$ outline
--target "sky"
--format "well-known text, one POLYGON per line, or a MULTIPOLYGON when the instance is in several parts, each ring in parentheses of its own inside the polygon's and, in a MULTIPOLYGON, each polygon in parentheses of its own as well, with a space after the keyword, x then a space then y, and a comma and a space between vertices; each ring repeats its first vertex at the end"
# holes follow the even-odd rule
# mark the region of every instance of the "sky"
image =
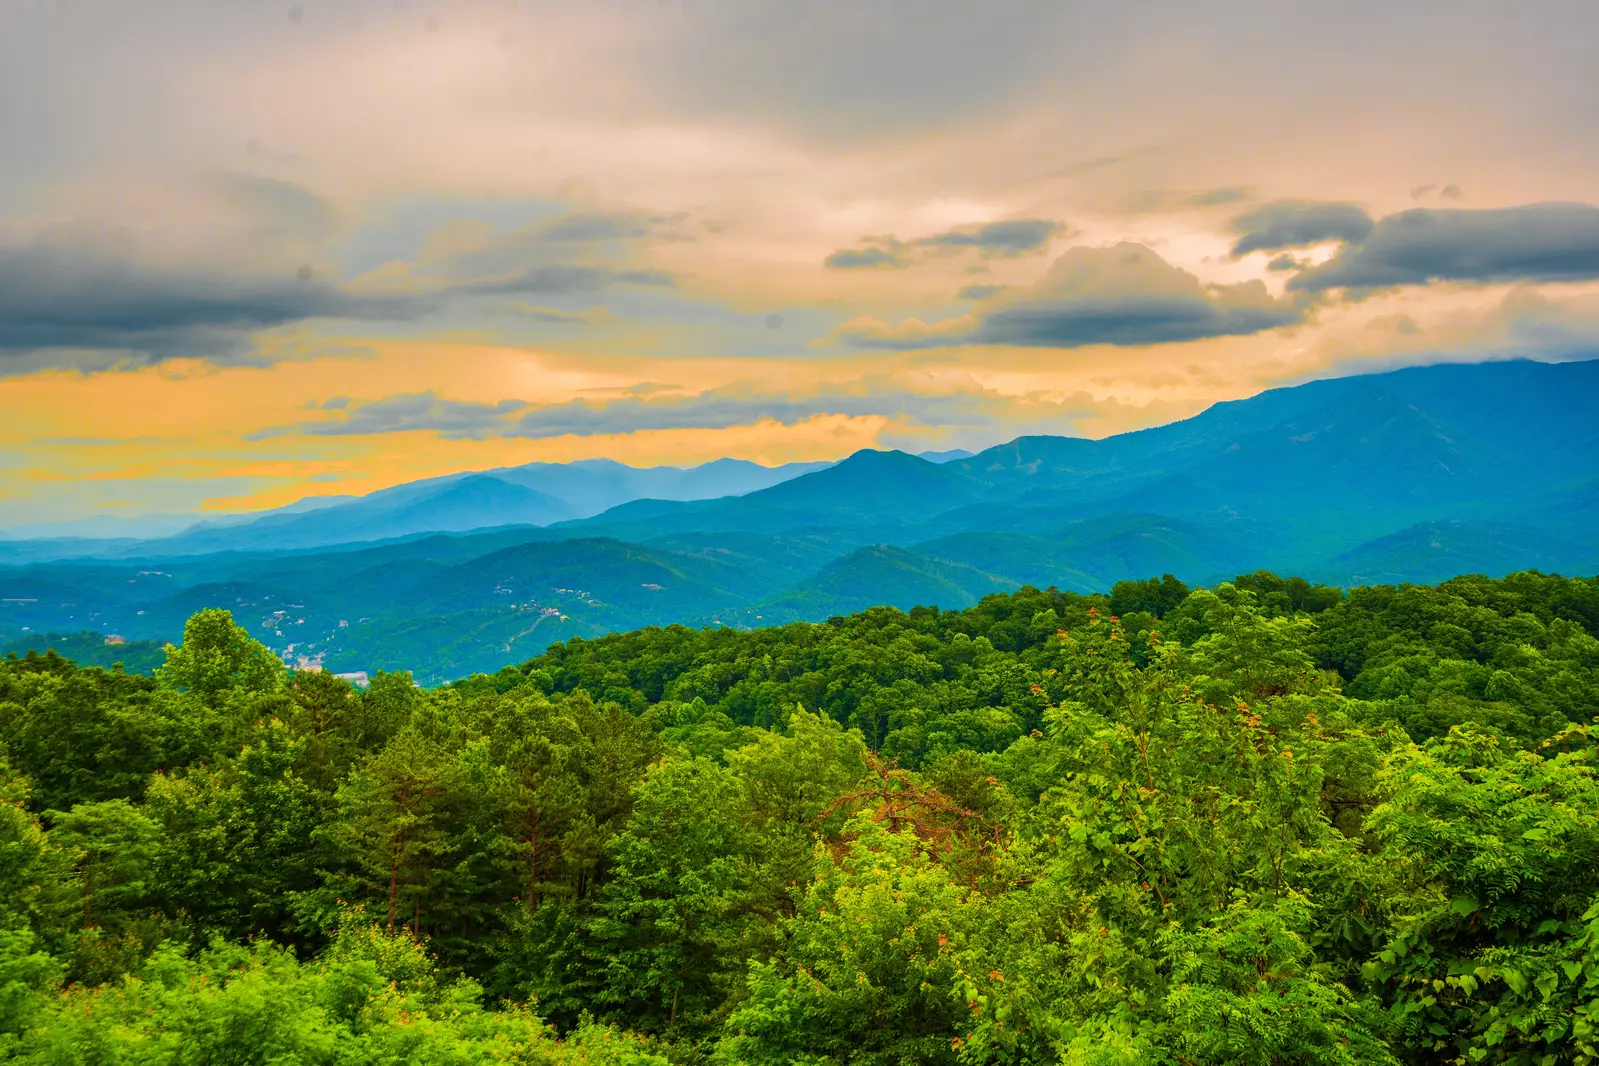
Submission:
POLYGON ((1565 2, 1126 3, 1010 0, 0 0, 0 526, 270 508, 313 495, 359 493, 456 470, 604 456, 642 467, 736 457, 767 463, 839 458, 861 448, 977 449, 1030 433, 1104 436, 1191 416, 1210 404, 1309 379, 1439 361, 1591 358, 1599 344, 1599 5, 1565 2))

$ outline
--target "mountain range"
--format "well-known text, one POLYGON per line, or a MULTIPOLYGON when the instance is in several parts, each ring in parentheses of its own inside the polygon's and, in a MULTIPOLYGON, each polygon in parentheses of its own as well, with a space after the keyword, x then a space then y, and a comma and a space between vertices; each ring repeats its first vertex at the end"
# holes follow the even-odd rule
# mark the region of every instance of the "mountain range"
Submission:
POLYGON ((172 638, 199 605, 229 606, 276 650, 339 669, 366 670, 419 664, 430 681, 526 659, 553 640, 662 623, 753 625, 827 617, 877 604, 958 607, 1023 584, 1102 591, 1118 580, 1170 574, 1203 583, 1262 567, 1339 584, 1437 580, 1462 572, 1502 573, 1521 568, 1593 573, 1599 561, 1599 360, 1552 364, 1523 361, 1436 365, 1274 389, 1162 427, 1102 439, 1026 436, 973 455, 861 451, 840 462, 767 468, 731 459, 688 469, 639 470, 603 460, 466 473, 403 485, 361 498, 312 502, 251 518, 214 521, 159 540, 24 540, 0 545, 0 636, 87 628, 134 638, 172 638))

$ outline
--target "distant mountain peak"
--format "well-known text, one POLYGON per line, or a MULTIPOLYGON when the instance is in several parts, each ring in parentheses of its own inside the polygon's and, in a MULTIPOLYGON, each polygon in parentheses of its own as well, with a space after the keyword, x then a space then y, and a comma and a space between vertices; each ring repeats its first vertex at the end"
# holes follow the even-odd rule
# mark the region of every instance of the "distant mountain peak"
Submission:
POLYGON ((877 463, 882 464, 917 464, 936 465, 918 456, 896 449, 883 449, 861 448, 836 464, 837 467, 877 463))

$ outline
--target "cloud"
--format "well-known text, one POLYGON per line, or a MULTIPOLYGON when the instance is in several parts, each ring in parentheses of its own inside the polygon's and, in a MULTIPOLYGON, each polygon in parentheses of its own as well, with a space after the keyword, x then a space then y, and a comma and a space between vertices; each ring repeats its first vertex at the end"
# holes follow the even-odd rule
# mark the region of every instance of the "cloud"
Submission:
POLYGON ((972 283, 963 287, 957 294, 958 299, 983 300, 991 298, 1007 290, 1011 286, 989 283, 972 283))
POLYGON ((1207 286, 1195 276, 1167 263, 1144 245, 1125 242, 1108 248, 1076 247, 1062 255, 1038 284, 1015 300, 1002 300, 982 312, 976 342, 1025 346, 1070 347, 1099 344, 1139 346, 1259 332, 1301 321, 1304 312, 1292 303, 1272 298, 1261 281, 1207 286))
POLYGON ((304 188, 281 180, 246 174, 219 174, 209 178, 209 191, 238 210, 241 215, 252 222, 248 235, 252 242, 266 240, 276 242, 297 239, 319 241, 332 236, 337 230, 339 223, 338 213, 328 201, 304 188))
POLYGON ((1051 239, 1065 230, 1065 223, 1044 219, 1011 219, 962 226, 929 236, 903 241, 892 235, 861 237, 861 247, 834 251, 824 259, 824 266, 830 269, 904 268, 913 264, 912 252, 919 250, 926 255, 976 250, 985 258, 1014 258, 1043 250, 1051 239))
POLYGON ((892 350, 908 350, 969 344, 1071 348, 1093 345, 1143 346, 1231 335, 1247 335, 1302 322, 1306 310, 1300 301, 1274 299, 1260 280, 1231 285, 1207 285, 1194 275, 1167 263, 1146 246, 1125 242, 1109 247, 1078 246, 1065 251, 1037 284, 1023 290, 1008 290, 980 304, 973 313, 931 324, 912 318, 893 325, 865 315, 838 326, 820 343, 892 350))
POLYGON ((577 312, 573 312, 551 307, 539 306, 518 302, 510 305, 505 310, 510 313, 543 322, 555 324, 593 325, 609 321, 613 318, 603 307, 593 307, 577 312))
POLYGON ((254 441, 300 433, 317 436, 369 435, 427 429, 449 438, 479 438, 483 429, 528 406, 525 401, 509 399, 496 404, 487 404, 446 400, 431 390, 418 393, 402 394, 357 404, 342 396, 325 402, 321 409, 339 412, 341 416, 335 419, 311 420, 289 427, 274 427, 251 434, 247 439, 254 441))
POLYGON ((579 390, 585 393, 609 393, 617 396, 644 397, 666 393, 675 393, 685 391, 681 385, 644 381, 625 386, 606 386, 579 390))
MULTIPOLYGON (((204 358, 220 362, 251 362, 265 358, 250 341, 251 333, 313 319, 401 321, 436 312, 460 297, 589 293, 618 286, 672 287, 673 276, 657 270, 561 265, 535 267, 501 276, 444 283, 419 290, 343 287, 303 273, 272 276, 225 269, 202 270, 155 266, 79 248, 0 245, 0 351, 13 371, 59 365, 101 370, 124 362, 143 363, 178 357, 204 358)), ((546 321, 593 322, 597 316, 534 308, 526 313, 546 321)))
POLYGON ((1254 190, 1246 186, 1227 186, 1200 190, 1159 188, 1134 191, 1122 190, 1110 200, 1118 210, 1134 215, 1185 212, 1228 206, 1251 198, 1254 190))
POLYGON ((837 250, 827 256, 823 262, 825 268, 838 270, 891 268, 896 269, 911 265, 902 255, 903 244, 891 237, 867 247, 837 250))
POLYGON ((650 216, 634 213, 575 213, 502 232, 481 219, 459 218, 436 225, 411 260, 391 262, 358 280, 363 286, 484 295, 592 291, 616 285, 671 286, 676 280, 666 271, 628 264, 630 249, 613 247, 619 241, 635 244, 656 233, 658 224, 676 223, 680 216, 650 216))
POLYGON ((1416 300, 1411 292, 1396 289, 1371 295, 1368 303, 1345 306, 1352 312, 1329 322, 1330 328, 1307 342, 1314 355, 1304 376, 1338 376, 1440 362, 1468 362, 1514 358, 1554 361, 1592 359, 1599 344, 1599 292, 1587 288, 1556 297, 1534 287, 1514 286, 1494 300, 1483 300, 1488 293, 1457 290, 1449 294, 1453 298, 1431 304, 1416 300))
MULTIPOLYGON (((281 254, 286 245, 324 239, 334 222, 323 201, 283 183, 227 178, 214 184, 248 206, 270 237, 221 245, 202 254, 166 254, 150 240, 136 241, 116 229, 86 225, 28 230, 15 226, 0 230, 0 373, 24 373, 50 367, 101 370, 185 356, 232 364, 276 361, 283 351, 260 347, 252 337, 262 331, 311 320, 408 321, 445 311, 457 301, 473 298, 588 294, 620 287, 672 288, 676 277, 657 268, 574 261, 556 246, 634 232, 611 216, 573 214, 543 228, 555 237, 462 240, 448 236, 414 263, 397 263, 348 284, 337 281, 332 270, 281 254), (247 248, 263 248, 262 262, 245 262, 247 248)), ((527 305, 512 309, 549 322, 596 322, 603 316, 599 309, 576 313, 527 305)))
POLYGON ((398 395, 354 406, 335 417, 261 431, 253 440, 302 433, 315 436, 363 435, 426 430, 448 439, 545 439, 564 436, 605 436, 651 430, 720 429, 770 422, 791 426, 822 416, 883 417, 901 425, 974 427, 1008 425, 1020 418, 1029 423, 1065 426, 1064 420, 1081 413, 1081 403, 1003 395, 970 382, 940 389, 915 389, 885 377, 868 377, 796 395, 774 393, 747 381, 693 394, 662 393, 659 386, 636 386, 613 398, 585 399, 535 407, 517 399, 488 404, 444 400, 432 392, 398 395))
POLYGON ((1394 313, 1374 317, 1367 324, 1367 330, 1396 333, 1405 336, 1413 336, 1421 332, 1421 328, 1416 319, 1409 315, 1401 313, 1394 313))
POLYGON ((1599 296, 1589 292, 1567 300, 1553 299, 1534 289, 1518 288, 1508 292, 1486 319, 1479 333, 1480 341, 1500 336, 1504 339, 1489 351, 1539 358, 1578 359, 1591 358, 1599 341, 1599 296))
POLYGON ((0 374, 64 366, 93 371, 179 356, 199 356, 222 362, 258 362, 261 358, 248 334, 303 320, 331 316, 392 319, 408 317, 412 310, 390 296, 345 291, 325 280, 321 251, 337 233, 340 219, 330 203, 306 189, 277 179, 231 173, 218 173, 164 182, 124 182, 89 202, 70 201, 69 221, 19 218, 0 223, 0 374))
POLYGON ((234 343, 242 334, 307 319, 323 317, 405 318, 417 311, 414 301, 386 295, 349 293, 314 277, 303 279, 295 273, 270 274, 150 265, 73 243, 0 243, 0 352, 17 353, 47 349, 115 351, 160 358, 182 355, 226 357, 241 354, 234 343))
POLYGON ((1249 188, 1235 186, 1214 188, 1187 197, 1187 203, 1192 206, 1201 207, 1222 206, 1240 201, 1248 198, 1250 194, 1249 188))
POLYGON ((1384 217, 1362 243, 1347 247, 1331 260, 1289 279, 1291 288, 1312 293, 1334 288, 1367 289, 1445 281, 1484 283, 1577 281, 1599 278, 1599 207, 1583 203, 1543 203, 1509 208, 1477 210, 1442 210, 1419 208, 1384 217))
POLYGON ((986 255, 1012 257, 1042 250, 1054 236, 1064 228, 1061 222, 1041 219, 1020 219, 990 222, 974 226, 962 227, 914 241, 916 246, 938 248, 976 248, 986 255))
POLYGON ((543 293, 554 294, 586 293, 622 285, 657 287, 673 287, 677 280, 668 272, 652 269, 618 269, 606 266, 589 266, 569 264, 556 264, 532 267, 496 277, 492 276, 448 283, 439 287, 442 293, 454 295, 506 295, 543 293))
POLYGON ((1275 251, 1312 245, 1328 241, 1360 242, 1372 232, 1373 222, 1365 210, 1352 203, 1284 201, 1264 205, 1237 217, 1231 222, 1231 230, 1241 235, 1230 253, 1236 258, 1256 251, 1275 251))
POLYGON ((794 398, 748 391, 736 386, 688 396, 633 397, 604 402, 579 399, 522 413, 501 435, 537 439, 568 435, 589 436, 652 430, 695 428, 718 429, 770 420, 790 426, 821 414, 878 415, 891 413, 900 397, 867 394, 855 395, 828 395, 794 398))
POLYGON ((520 232, 537 243, 573 244, 654 239, 670 241, 691 241, 695 238, 681 232, 681 225, 690 218, 686 213, 650 214, 634 211, 580 211, 566 214, 520 232))
POLYGON ((800 5, 782 0, 709 0, 697 4, 693 19, 667 17, 665 26, 648 24, 652 39, 670 40, 673 48, 641 47, 632 60, 649 78, 653 90, 693 113, 731 114, 743 122, 775 120, 803 132, 806 138, 854 146, 866 136, 906 137, 984 114, 1001 101, 1018 97, 1041 74, 1054 71, 1065 25, 1077 30, 1091 16, 1034 0, 1004 0, 981 6, 949 2, 913 3, 897 0, 874 6, 827 0, 800 5))
POLYGON ((871 316, 858 316, 836 327, 829 335, 818 342, 818 346, 840 345, 879 350, 906 351, 952 346, 971 343, 978 324, 977 316, 968 314, 931 323, 915 318, 904 319, 897 323, 888 323, 871 316))
POLYGON ((583 242, 636 239, 648 236, 652 230, 646 219, 636 215, 613 213, 576 213, 565 216, 534 230, 543 240, 563 242, 583 242))

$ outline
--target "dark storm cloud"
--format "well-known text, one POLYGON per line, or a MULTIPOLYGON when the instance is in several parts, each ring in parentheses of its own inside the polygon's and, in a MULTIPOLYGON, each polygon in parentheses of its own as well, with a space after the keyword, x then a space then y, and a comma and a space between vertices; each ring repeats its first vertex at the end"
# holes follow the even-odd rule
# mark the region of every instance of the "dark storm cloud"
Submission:
MULTIPOLYGON (((566 263, 537 264, 486 276, 426 277, 417 285, 397 290, 337 285, 306 264, 280 266, 275 272, 219 263, 206 268, 160 265, 98 248, 107 241, 58 235, 52 238, 0 241, 0 373, 21 373, 56 365, 91 370, 185 356, 224 362, 252 362, 261 357, 249 340, 254 332, 315 319, 402 321, 441 311, 458 298, 589 293, 624 286, 671 287, 675 279, 664 271, 566 263)), ((264 187, 253 192, 279 196, 282 191, 264 187)))
POLYGON ((0 245, 0 351, 17 352, 38 349, 97 349, 146 352, 153 356, 204 353, 188 349, 216 344, 220 335, 257 330, 317 317, 404 318, 416 311, 414 299, 348 293, 313 277, 302 280, 298 273, 250 275, 156 267, 70 245, 0 245))
POLYGON ((1583 203, 1543 203, 1510 208, 1475 210, 1413 209, 1383 218, 1363 242, 1346 248, 1328 262, 1291 278, 1290 288, 1310 292, 1336 288, 1378 288, 1443 281, 1487 283, 1576 281, 1599 278, 1599 207, 1583 203))
POLYGON ((1307 246, 1327 241, 1360 242, 1373 231, 1373 223, 1366 211, 1354 204, 1285 201, 1263 205, 1236 218, 1231 224, 1232 231, 1241 235, 1231 251, 1236 258, 1255 251, 1272 251, 1307 246))

